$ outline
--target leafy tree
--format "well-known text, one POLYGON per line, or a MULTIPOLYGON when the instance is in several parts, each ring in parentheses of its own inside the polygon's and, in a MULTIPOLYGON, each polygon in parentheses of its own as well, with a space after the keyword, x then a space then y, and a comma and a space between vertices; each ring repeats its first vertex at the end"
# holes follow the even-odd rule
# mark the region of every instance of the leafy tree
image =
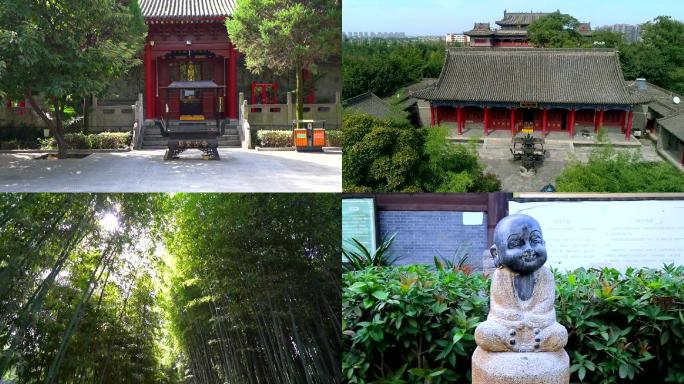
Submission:
POLYGON ((684 23, 665 16, 660 16, 643 26, 642 35, 643 42, 637 46, 643 49, 638 61, 640 68, 641 75, 656 84, 679 93, 684 93, 684 23))
POLYGON ((528 26, 527 30, 529 41, 535 46, 539 47, 552 48, 575 47, 579 46, 581 41, 581 35, 576 31, 579 24, 578 20, 571 16, 566 14, 561 14, 559 10, 548 15, 542 17, 534 21, 528 26))
POLYGON ((9 97, 26 100, 50 129, 58 144, 60 158, 66 156, 66 143, 64 139, 65 110, 69 104, 85 96, 103 91, 112 81, 121 77, 132 67, 140 63, 136 56, 142 47, 145 34, 144 23, 136 0, 70 0, 42 1, 4 0, 0 13, 0 59, 6 67, 3 75, 0 71, 0 87, 9 97))
POLYGON ((418 192, 422 190, 421 164, 427 160, 423 151, 426 131, 422 129, 416 129, 406 122, 401 124, 387 120, 381 121, 375 119, 369 115, 359 114, 348 114, 343 117, 343 146, 345 150, 343 154, 343 187, 345 191, 376 191, 380 192, 399 191, 407 191, 418 192))
POLYGON ((143 271, 151 249, 139 244, 142 238, 148 239, 149 246, 153 247, 159 214, 163 212, 163 197, 159 195, 27 194, 0 194, 0 354, 0 380, 9 379, 24 383, 66 383, 70 382, 111 383, 162 383, 157 348, 157 331, 161 328, 151 276, 143 271), (107 230, 100 221, 105 215, 114 213, 118 216, 118 227, 107 230))
POLYGON ((341 19, 341 6, 337 1, 325 0, 238 0, 236 10, 226 22, 227 29, 231 40, 239 50, 245 54, 247 69, 258 74, 265 70, 270 70, 280 74, 292 71, 296 73, 296 91, 297 97, 296 120, 303 119, 303 101, 304 91, 303 70, 312 68, 315 64, 339 55, 340 51, 341 19))
POLYGON ((626 42, 623 34, 617 32, 606 30, 597 30, 592 33, 591 37, 586 38, 585 45, 589 47, 606 48, 620 48, 626 44, 626 42))
POLYGON ((426 77, 438 77, 441 71, 446 50, 443 43, 433 42, 391 41, 381 40, 370 40, 366 41, 345 41, 342 48, 343 52, 343 98, 349 98, 370 91, 380 96, 389 96, 396 92, 402 87, 421 80, 426 77))
POLYGON ((453 144, 447 138, 447 128, 415 128, 405 121, 378 120, 368 115, 351 113, 343 117, 343 145, 345 149, 343 156, 343 190, 350 192, 418 192, 422 191, 435 192, 488 192, 500 190, 501 184, 494 174, 484 173, 484 167, 479 163, 477 152, 474 145, 453 144))
POLYGON ((48 383, 168 383, 209 384, 218 383, 340 383, 339 373, 340 349, 340 201, 338 195, 238 194, 179 195, 133 194, 0 194, 0 379, 29 384, 48 383), (109 213, 118 217, 118 226, 108 228, 102 224, 109 213))
POLYGON ((340 237, 340 199, 335 195, 253 194, 187 194, 174 197, 173 225, 165 236, 170 254, 169 268, 165 272, 166 289, 164 305, 173 338, 182 349, 182 365, 193 383, 334 383, 339 383, 340 341, 340 237))

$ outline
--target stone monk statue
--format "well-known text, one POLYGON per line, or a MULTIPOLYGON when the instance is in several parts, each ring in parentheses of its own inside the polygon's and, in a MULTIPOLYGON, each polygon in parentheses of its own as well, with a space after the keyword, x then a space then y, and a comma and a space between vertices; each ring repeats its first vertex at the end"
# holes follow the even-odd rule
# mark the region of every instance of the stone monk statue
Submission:
POLYGON ((536 220, 527 215, 515 214, 502 219, 495 228, 494 245, 489 249, 497 268, 492 276, 490 294, 490 309, 487 319, 476 328, 475 339, 478 347, 473 355, 473 383, 559 383, 567 384, 569 380, 569 359, 563 348, 567 342, 567 330, 557 322, 554 305, 555 297, 554 275, 544 266, 547 256, 545 245, 540 226, 536 220))

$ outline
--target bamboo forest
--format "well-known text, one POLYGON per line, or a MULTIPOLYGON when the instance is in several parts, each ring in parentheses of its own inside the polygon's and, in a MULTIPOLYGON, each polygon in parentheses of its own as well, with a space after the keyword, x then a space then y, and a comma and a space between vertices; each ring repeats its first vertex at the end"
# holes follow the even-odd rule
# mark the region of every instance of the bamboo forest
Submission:
POLYGON ((84 384, 151 383, 247 383, 340 383, 340 286, 340 197, 335 195, 307 194, 0 194, 0 383, 84 384))

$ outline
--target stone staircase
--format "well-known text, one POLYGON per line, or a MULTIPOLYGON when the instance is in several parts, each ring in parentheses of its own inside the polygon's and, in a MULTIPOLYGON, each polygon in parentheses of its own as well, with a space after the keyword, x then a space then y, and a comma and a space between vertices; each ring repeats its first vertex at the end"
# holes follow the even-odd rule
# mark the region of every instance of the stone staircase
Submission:
MULTIPOLYGON (((167 138, 161 135, 160 129, 157 125, 149 124, 145 124, 143 127, 143 134, 142 149, 162 149, 167 148, 167 138)), ((237 128, 237 120, 225 120, 220 123, 225 125, 224 134, 218 138, 219 142, 219 147, 240 147, 241 145, 237 128)), ((193 124, 197 124, 195 121, 193 124)))

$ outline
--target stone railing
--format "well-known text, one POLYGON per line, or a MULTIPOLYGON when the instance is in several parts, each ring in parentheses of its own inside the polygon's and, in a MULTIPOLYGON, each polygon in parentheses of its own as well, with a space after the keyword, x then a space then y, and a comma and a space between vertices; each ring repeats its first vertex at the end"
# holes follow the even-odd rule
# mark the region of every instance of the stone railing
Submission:
MULTIPOLYGON (((282 129, 291 127, 292 121, 296 119, 296 106, 292 93, 288 93, 287 98, 287 104, 255 104, 249 105, 249 123, 252 129, 282 129)), ((342 109, 340 99, 340 95, 338 91, 334 103, 325 103, 305 104, 303 119, 325 120, 327 128, 339 128, 341 124, 342 109)))
POLYGON ((130 131, 138 119, 136 117, 136 105, 140 102, 140 94, 139 99, 133 103, 104 105, 98 105, 97 98, 93 98, 93 103, 92 108, 88 116, 88 127, 90 132, 115 131, 130 131))
POLYGON ((249 114, 249 106, 242 93, 240 93, 239 98, 240 102, 238 128, 237 129, 241 143, 241 147, 244 149, 252 149, 251 133, 250 124, 248 120, 249 114))

